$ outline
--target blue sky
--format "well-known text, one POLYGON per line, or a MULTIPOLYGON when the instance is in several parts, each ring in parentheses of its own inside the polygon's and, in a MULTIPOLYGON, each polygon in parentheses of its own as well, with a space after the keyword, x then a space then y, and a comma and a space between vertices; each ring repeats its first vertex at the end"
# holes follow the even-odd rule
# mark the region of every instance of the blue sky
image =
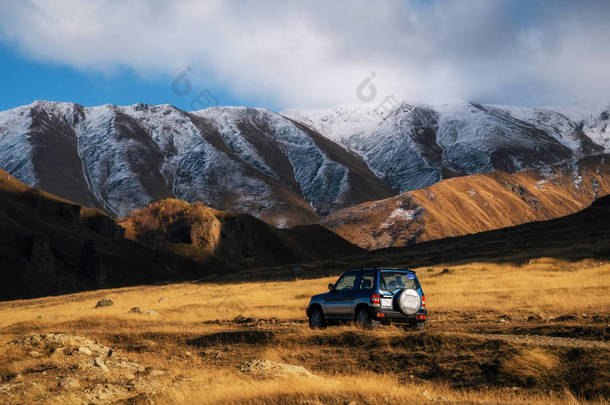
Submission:
MULTIPOLYGON (((209 90, 217 105, 239 105, 256 103, 256 100, 242 100, 232 95, 230 91, 203 81, 192 85, 192 90, 186 95, 177 95, 172 89, 172 83, 176 75, 158 74, 153 77, 141 77, 131 69, 121 67, 110 73, 104 73, 93 70, 80 70, 56 63, 47 63, 35 61, 21 54, 13 45, 0 43, 0 74, 1 80, 0 111, 31 103, 36 100, 44 100, 74 102, 87 106, 106 104, 129 105, 137 103, 158 104, 171 104, 186 110, 192 110, 193 100, 202 92, 209 90)), ((275 107, 269 102, 269 108, 275 107)), ((206 100, 203 96, 202 103, 206 100)))
POLYGON ((103 104, 168 103, 190 111, 196 95, 208 90, 214 99, 207 104, 259 106, 277 111, 288 108, 323 108, 341 104, 361 103, 356 94, 359 84, 374 72, 374 85, 380 98, 391 95, 408 102, 436 103, 459 100, 522 105, 567 104, 575 102, 610 102, 610 83, 606 76, 610 61, 610 1, 524 0, 351 0, 292 2, 261 0, 183 0, 179 2, 160 0, 22 0, 0 2, 0 110, 26 104, 38 99, 76 102, 87 106, 103 104), (192 68, 188 75, 193 90, 182 97, 172 92, 171 81, 188 66, 192 68))

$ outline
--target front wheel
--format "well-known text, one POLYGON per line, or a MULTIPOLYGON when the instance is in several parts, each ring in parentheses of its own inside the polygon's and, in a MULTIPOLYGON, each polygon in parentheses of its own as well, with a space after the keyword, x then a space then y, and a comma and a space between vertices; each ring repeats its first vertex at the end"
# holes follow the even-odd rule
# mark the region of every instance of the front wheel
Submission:
POLYGON ((370 314, 368 310, 363 308, 358 311, 356 318, 356 322, 357 326, 363 329, 374 329, 379 326, 380 322, 373 319, 370 314))
POLYGON ((322 309, 316 308, 315 308, 311 310, 309 317, 309 324, 310 328, 315 329, 321 329, 326 327, 326 321, 324 315, 321 310, 322 309))

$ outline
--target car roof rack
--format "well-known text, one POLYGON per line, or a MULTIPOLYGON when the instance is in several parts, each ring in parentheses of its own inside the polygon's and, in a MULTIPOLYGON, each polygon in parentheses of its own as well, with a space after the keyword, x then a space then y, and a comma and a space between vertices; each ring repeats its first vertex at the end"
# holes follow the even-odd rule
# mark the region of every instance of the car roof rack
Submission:
POLYGON ((415 271, 410 269, 399 267, 390 267, 379 265, 375 265, 377 266, 363 266, 359 268, 358 268, 351 269, 351 271, 366 270, 396 270, 409 272, 413 273, 417 273, 415 271))

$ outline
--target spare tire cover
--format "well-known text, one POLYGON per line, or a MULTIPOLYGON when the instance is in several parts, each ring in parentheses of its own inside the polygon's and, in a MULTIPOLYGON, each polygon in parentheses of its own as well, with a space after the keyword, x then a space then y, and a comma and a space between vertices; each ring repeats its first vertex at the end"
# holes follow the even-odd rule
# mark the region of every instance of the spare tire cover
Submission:
POLYGON ((413 289, 403 289, 399 294, 396 300, 397 307, 403 314, 408 315, 412 315, 416 314, 419 310, 421 306, 421 298, 417 290, 413 289))

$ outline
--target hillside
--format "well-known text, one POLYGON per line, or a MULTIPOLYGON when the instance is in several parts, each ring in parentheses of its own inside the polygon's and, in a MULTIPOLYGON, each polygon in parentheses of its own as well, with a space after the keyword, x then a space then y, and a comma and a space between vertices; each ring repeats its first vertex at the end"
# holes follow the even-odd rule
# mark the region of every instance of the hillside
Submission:
POLYGON ((153 203, 122 218, 118 223, 126 229, 126 237, 155 248, 169 250, 199 262, 205 263, 212 257, 234 268, 240 268, 258 266, 269 266, 329 259, 361 254, 362 250, 320 225, 305 225, 287 229, 278 229, 250 215, 216 210, 208 207, 199 202, 191 204, 181 200, 168 199, 153 203))
POLYGON ((325 218, 322 223, 348 240, 366 249, 376 249, 480 232, 512 226, 528 222, 552 219, 575 213, 590 205, 596 199, 610 193, 610 155, 598 155, 580 159, 574 162, 559 164, 547 168, 526 170, 512 174, 500 171, 445 180, 426 188, 402 194, 388 199, 366 203, 338 211, 325 218))
POLYGON ((216 272, 229 271, 226 265, 216 262, 208 263, 209 267, 167 252, 151 249, 124 238, 124 230, 102 211, 84 207, 23 184, 4 172, 0 171, 0 274, 2 281, 0 288, 0 299, 12 299, 48 295, 62 294, 81 290, 149 283, 167 280, 181 280, 192 279, 209 274, 210 267, 216 272))
POLYGON ((523 264, 543 258, 552 258, 568 261, 591 259, 595 261, 610 259, 610 195, 597 200, 589 207, 577 213, 553 220, 533 222, 502 229, 457 237, 453 237, 425 242, 409 246, 380 249, 359 260, 359 264, 373 263, 400 264, 414 267, 423 266, 433 266, 439 264, 461 264, 474 262, 523 264))
POLYGON ((122 216, 151 202, 167 198, 177 198, 193 202, 200 201, 214 208, 248 213, 275 225, 283 227, 313 223, 332 210, 372 199, 384 198, 394 194, 393 190, 374 175, 360 158, 312 130, 275 113, 261 109, 241 107, 218 107, 196 112, 187 112, 168 105, 155 106, 140 104, 124 107, 111 105, 84 107, 77 104, 38 101, 30 105, 0 113, 0 167, 28 185, 36 186, 84 205, 98 207, 115 216, 122 216))
POLYGON ((26 186, 5 172, 0 172, 0 299, 11 299, 70 293, 76 291, 169 281, 198 279, 213 274, 225 274, 254 267, 299 263, 361 253, 360 249, 320 225, 302 226, 287 230, 277 229, 251 216, 214 210, 197 203, 192 205, 178 200, 164 201, 132 214, 120 224, 126 225, 127 231, 99 209, 87 208, 40 190, 26 186))
POLYGON ((287 110, 284 114, 309 126, 362 157, 373 172, 401 193, 429 186, 441 180, 457 176, 491 172, 499 170, 511 173, 530 168, 542 167, 586 156, 610 151, 609 106, 531 108, 462 102, 434 105, 400 102, 388 110, 375 108, 369 105, 345 106, 319 110, 287 110))

